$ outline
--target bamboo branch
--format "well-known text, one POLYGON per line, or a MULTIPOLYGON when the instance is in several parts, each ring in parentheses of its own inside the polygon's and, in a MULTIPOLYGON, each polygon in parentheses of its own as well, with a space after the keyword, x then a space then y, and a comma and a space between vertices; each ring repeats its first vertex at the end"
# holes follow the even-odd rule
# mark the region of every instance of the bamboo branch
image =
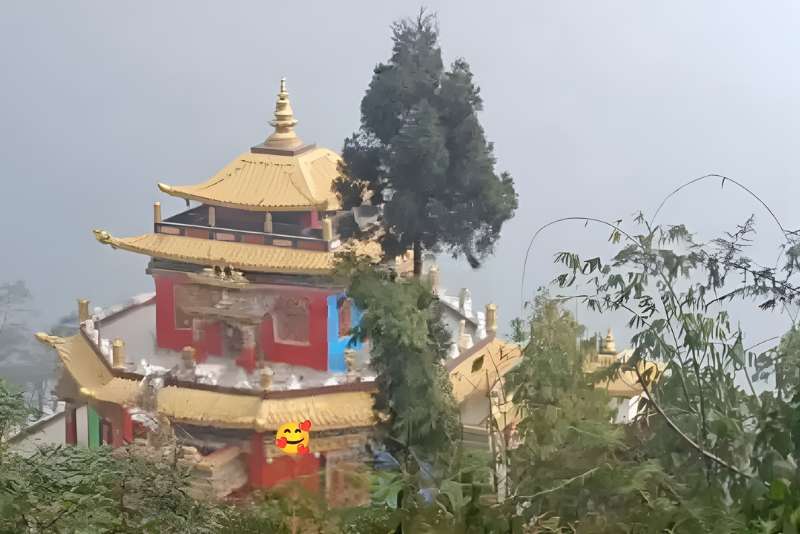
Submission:
MULTIPOLYGON (((634 366, 634 370, 646 396, 657 412, 662 416, 669 427, 689 445, 706 458, 735 473, 746 478, 754 478, 754 475, 746 473, 722 459, 713 453, 703 448, 682 431, 666 413, 656 400, 654 400, 650 393, 648 388, 639 371, 638 367, 634 366)), ((768 482, 764 481, 765 485, 769 486, 768 482)))
POLYGON ((599 466, 597 466, 583 473, 569 479, 554 487, 540 491, 532 495, 526 496, 517 496, 516 499, 524 499, 531 500, 544 495, 558 491, 564 488, 577 480, 581 480, 591 475, 602 467, 607 466, 606 464, 599 466))

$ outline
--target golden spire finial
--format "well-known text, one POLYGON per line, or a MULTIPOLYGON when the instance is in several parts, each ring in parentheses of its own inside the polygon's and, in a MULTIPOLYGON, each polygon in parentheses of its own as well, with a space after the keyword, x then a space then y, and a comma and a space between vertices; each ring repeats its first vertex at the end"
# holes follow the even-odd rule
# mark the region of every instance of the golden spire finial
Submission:
POLYGON ((276 130, 267 138, 265 144, 267 147, 289 149, 300 147, 303 143, 294 130, 294 126, 299 122, 294 117, 293 111, 289 99, 289 94, 286 89, 286 79, 282 78, 280 84, 280 91, 277 96, 274 118, 270 123, 276 130))
POLYGON ((607 335, 601 344, 600 354, 616 354, 615 341, 611 328, 609 328, 607 335))

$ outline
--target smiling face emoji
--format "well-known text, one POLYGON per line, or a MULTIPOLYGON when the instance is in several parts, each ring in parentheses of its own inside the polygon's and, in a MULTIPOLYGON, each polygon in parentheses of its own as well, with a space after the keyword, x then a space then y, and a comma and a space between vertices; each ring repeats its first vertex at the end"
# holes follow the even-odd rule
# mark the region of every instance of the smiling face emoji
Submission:
POLYGON ((311 427, 311 421, 307 420, 302 422, 291 422, 281 425, 276 432, 276 446, 285 453, 290 455, 301 454, 309 454, 309 431, 311 427))

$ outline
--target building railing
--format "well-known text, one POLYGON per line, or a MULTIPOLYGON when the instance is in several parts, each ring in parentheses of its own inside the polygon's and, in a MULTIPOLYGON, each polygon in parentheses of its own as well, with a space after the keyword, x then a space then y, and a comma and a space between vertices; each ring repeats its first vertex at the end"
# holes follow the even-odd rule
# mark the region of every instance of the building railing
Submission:
POLYGON ((187 224, 165 221, 154 223, 154 232, 158 234, 181 236, 228 242, 238 242, 250 244, 275 246, 316 251, 330 251, 330 242, 319 238, 278 233, 271 233, 231 229, 226 228, 187 224))

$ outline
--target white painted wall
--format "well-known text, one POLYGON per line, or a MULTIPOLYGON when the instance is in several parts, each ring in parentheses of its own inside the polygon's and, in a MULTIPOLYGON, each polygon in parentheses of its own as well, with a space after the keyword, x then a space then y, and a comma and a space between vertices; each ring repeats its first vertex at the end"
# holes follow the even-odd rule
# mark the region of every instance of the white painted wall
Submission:
POLYGON ((42 424, 33 432, 17 440, 12 440, 9 445, 11 451, 21 454, 29 454, 35 452, 38 447, 49 445, 57 445, 65 443, 65 415, 63 411, 56 414, 42 424))
MULTIPOLYGON (((9 444, 10 450, 22 454, 29 454, 34 452, 38 447, 50 445, 66 445, 66 422, 65 412, 62 410, 52 416, 37 427, 35 431, 18 439, 12 438, 9 444)), ((88 446, 88 416, 86 406, 81 406, 76 411, 78 445, 88 446)))
POLYGON ((154 300, 152 303, 140 306, 122 313, 117 317, 113 316, 103 321, 99 329, 101 337, 111 340, 119 338, 125 342, 125 349, 128 360, 137 362, 143 358, 149 359, 157 352, 156 337, 156 308, 154 300))
POLYGON ((77 408, 76 413, 77 439, 77 445, 88 447, 88 417, 87 408, 85 405, 77 408))
POLYGON ((637 414, 637 410, 640 396, 638 395, 632 398, 612 398, 609 403, 610 407, 616 411, 614 421, 617 424, 627 424, 633 421, 637 414))

